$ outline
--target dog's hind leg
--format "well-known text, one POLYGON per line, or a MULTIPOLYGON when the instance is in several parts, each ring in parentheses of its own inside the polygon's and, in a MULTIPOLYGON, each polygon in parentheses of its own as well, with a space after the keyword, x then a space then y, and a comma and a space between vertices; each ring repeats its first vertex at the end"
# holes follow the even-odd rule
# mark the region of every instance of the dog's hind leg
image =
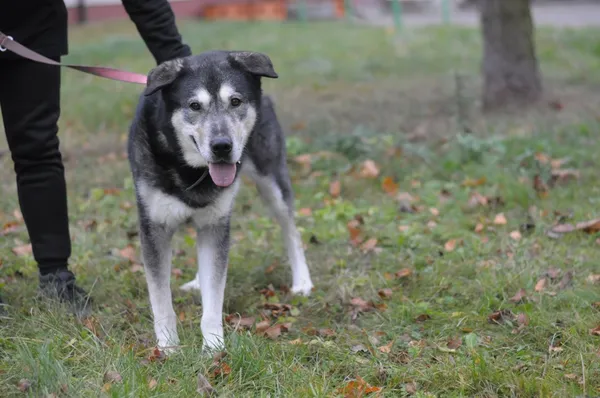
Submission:
POLYGON ((155 335, 158 341, 158 347, 168 353, 175 351, 179 341, 177 330, 177 320, 172 301, 172 294, 170 285, 171 263, 172 257, 171 242, 174 230, 154 223, 142 216, 140 224, 140 232, 141 248, 150 302, 153 314, 155 335))
POLYGON ((197 229, 197 250, 198 272, 196 278, 201 292, 202 310, 201 329, 204 341, 202 348, 206 351, 224 349, 224 339, 222 319, 225 286, 226 282, 230 236, 229 222, 222 224, 205 226, 197 229))
POLYGON ((292 293, 306 296, 310 295, 313 286, 306 260, 300 233, 297 229, 294 218, 294 208, 293 193, 290 179, 284 165, 281 169, 277 171, 277 175, 261 175, 256 172, 249 173, 256 183, 260 195, 267 206, 280 225, 290 264, 292 273, 292 293))

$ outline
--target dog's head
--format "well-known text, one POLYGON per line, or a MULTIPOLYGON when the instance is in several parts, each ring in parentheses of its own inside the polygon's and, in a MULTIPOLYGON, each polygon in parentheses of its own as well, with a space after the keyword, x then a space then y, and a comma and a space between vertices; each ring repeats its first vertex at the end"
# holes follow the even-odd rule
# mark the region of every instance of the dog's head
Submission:
POLYGON ((248 138, 256 123, 260 106, 262 77, 277 78, 270 58, 262 53, 235 51, 211 51, 199 55, 168 61, 159 65, 149 73, 145 95, 150 95, 161 90, 161 96, 185 159, 188 164, 195 167, 203 167, 208 166, 210 175, 215 184, 221 186, 231 186, 236 174, 237 164, 240 160, 248 138))

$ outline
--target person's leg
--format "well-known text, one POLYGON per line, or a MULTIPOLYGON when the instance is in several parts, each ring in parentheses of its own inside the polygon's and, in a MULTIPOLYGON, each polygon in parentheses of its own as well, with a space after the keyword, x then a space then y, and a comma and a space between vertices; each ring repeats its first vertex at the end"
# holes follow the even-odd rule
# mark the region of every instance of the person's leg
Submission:
POLYGON ((80 301, 86 293, 76 286, 74 276, 68 269, 68 260, 71 254, 71 245, 68 219, 66 185, 61 154, 59 150, 58 127, 57 123, 60 115, 60 95, 61 71, 59 67, 42 64, 26 60, 4 61, 0 67, 0 102, 5 130, 15 169, 20 207, 31 240, 33 255, 38 265, 40 273, 40 284, 43 290, 57 294, 60 299, 66 301, 80 301))

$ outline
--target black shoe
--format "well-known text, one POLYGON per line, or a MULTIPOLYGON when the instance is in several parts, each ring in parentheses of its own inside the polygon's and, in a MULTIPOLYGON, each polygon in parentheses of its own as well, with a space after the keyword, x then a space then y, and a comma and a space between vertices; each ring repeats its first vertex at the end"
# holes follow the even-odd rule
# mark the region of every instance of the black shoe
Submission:
POLYGON ((86 316, 90 313, 91 299, 85 290, 76 285, 74 274, 70 271, 66 270, 62 270, 54 273, 39 276, 41 293, 48 297, 59 299, 60 302, 68 304, 75 313, 80 316, 86 316))

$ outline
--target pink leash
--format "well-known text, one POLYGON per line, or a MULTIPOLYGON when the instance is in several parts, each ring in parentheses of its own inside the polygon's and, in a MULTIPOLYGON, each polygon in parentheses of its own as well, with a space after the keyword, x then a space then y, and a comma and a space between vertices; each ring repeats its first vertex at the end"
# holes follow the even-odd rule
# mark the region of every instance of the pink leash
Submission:
POLYGON ((6 51, 7 49, 22 57, 38 62, 58 66, 62 66, 74 69, 86 73, 114 80, 146 85, 148 76, 140 74, 106 67, 101 67, 67 64, 62 64, 45 57, 38 53, 33 51, 13 40, 13 38, 0 32, 0 52, 6 51))

